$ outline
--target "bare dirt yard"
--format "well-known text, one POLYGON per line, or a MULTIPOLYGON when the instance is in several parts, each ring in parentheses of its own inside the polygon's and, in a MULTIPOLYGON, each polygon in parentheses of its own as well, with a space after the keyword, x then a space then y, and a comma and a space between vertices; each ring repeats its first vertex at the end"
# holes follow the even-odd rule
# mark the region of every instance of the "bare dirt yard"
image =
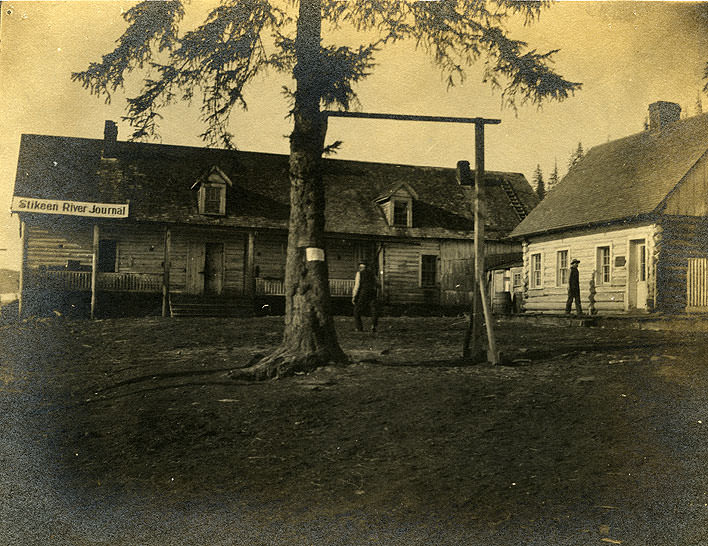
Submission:
POLYGON ((463 318, 385 318, 378 334, 353 332, 349 318, 336 319, 341 345, 352 357, 352 365, 269 382, 249 383, 230 379, 228 372, 275 346, 280 338, 281 317, 250 319, 199 319, 33 320, 0 328, 0 543, 10 545, 360 545, 567 545, 606 544, 687 546, 708 544, 708 367, 706 335, 642 330, 535 325, 521 322, 498 323, 499 343, 507 353, 506 366, 463 365, 458 361, 465 323, 463 318))

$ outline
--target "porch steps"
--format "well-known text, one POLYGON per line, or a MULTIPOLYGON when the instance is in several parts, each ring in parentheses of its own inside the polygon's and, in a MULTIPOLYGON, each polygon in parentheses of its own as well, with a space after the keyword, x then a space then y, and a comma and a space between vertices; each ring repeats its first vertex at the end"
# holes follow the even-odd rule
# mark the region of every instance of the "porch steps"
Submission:
POLYGON ((523 220, 528 214, 523 204, 520 199, 519 199, 510 182, 506 180, 502 180, 502 186, 509 199, 511 204, 520 220, 523 220))
POLYGON ((246 317, 253 316, 253 301, 246 297, 202 296, 188 296, 171 294, 170 299, 170 317, 188 317, 192 318, 203 317, 217 317, 221 318, 236 317, 246 317))

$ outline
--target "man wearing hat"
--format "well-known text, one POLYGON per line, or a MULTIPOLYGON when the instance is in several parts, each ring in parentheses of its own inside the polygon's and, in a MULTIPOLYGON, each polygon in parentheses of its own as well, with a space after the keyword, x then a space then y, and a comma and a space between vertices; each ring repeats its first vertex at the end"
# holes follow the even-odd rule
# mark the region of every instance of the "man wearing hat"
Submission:
POLYGON ((378 321, 377 296, 377 279, 375 274, 368 267, 367 262, 361 262, 355 277, 355 282, 352 295, 352 302, 354 305, 354 315, 355 327, 357 331, 363 331, 363 326, 361 316, 365 310, 370 310, 372 322, 371 331, 375 333, 378 321))
POLYGON ((578 264, 581 262, 577 259, 572 259, 568 284, 568 297, 565 310, 566 314, 570 314, 573 300, 575 301, 576 311, 578 315, 582 315, 582 308, 580 294, 579 277, 578 264))

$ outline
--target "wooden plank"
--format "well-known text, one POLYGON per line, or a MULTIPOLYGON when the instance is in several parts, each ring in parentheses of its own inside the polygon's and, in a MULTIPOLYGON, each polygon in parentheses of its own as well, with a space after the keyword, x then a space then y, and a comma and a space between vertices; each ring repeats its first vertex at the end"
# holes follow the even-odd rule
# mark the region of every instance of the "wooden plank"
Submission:
POLYGON ((162 307, 161 311, 162 317, 167 317, 169 310, 170 284, 171 252, 171 231, 168 225, 165 228, 163 254, 163 282, 162 303, 162 307))
POLYGON ((249 231, 247 235, 247 240, 245 254, 245 259, 246 265, 244 271, 244 280, 245 294, 252 298, 256 294, 255 277, 255 234, 253 231, 249 231))
POLYGON ((99 246, 99 238, 100 236, 98 224, 93 224, 93 239, 92 256, 91 279, 91 288, 90 311, 90 317, 92 320, 95 316, 96 302, 96 287, 99 246))
POLYGON ((25 279, 27 264, 27 223, 23 220, 20 225, 21 245, 21 253, 19 277, 18 314, 18 318, 22 318, 25 303, 24 301, 25 279))

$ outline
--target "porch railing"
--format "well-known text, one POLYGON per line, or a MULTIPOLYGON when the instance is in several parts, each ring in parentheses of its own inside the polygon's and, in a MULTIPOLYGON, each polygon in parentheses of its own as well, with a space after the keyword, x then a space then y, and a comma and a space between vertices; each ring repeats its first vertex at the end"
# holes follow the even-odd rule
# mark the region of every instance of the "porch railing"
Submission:
POLYGON ((354 284, 354 279, 330 279, 329 282, 330 288, 330 292, 331 296, 351 296, 353 290, 354 284))
POLYGON ((28 284, 39 287, 57 290, 73 290, 82 291, 91 289, 91 271, 53 270, 35 270, 28 274, 28 284))
MULTIPOLYGON (((256 295, 282 296, 285 294, 284 287, 284 281, 280 279, 270 279, 256 278, 256 295)), ((350 279, 330 279, 329 282, 331 296, 336 297, 342 297, 351 296, 354 284, 354 280, 350 279)))
MULTIPOLYGON (((160 292, 162 288, 162 274, 134 273, 103 273, 97 273, 97 289, 107 291, 146 292, 160 292)), ((91 287, 91 271, 53 270, 38 270, 29 274, 28 281, 34 286, 56 290, 79 291, 89 291, 91 287)))
MULTIPOLYGON (((115 273, 99 272, 97 276, 97 289, 105 291, 116 291, 154 293, 162 291, 162 274, 156 273, 115 273)), ((28 282, 35 286, 60 290, 90 291, 91 287, 91 271, 50 270, 37 270, 28 275, 28 282)), ((283 296, 285 292, 283 279, 270 279, 256 278, 256 294, 263 295, 283 296)), ((352 295, 354 279, 329 279, 331 297, 346 297, 352 295)))
POLYGON ((97 285, 98 289, 106 291, 147 292, 160 292, 162 289, 162 274, 134 273, 97 273, 97 285))

